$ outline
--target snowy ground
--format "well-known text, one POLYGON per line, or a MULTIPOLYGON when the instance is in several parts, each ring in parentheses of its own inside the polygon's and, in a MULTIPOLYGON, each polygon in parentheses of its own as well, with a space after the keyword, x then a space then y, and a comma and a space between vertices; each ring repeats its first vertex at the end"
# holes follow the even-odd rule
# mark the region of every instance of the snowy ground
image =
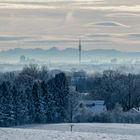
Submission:
POLYGON ((0 128, 0 140, 140 140, 140 125, 130 124, 90 124, 87 123, 83 124, 74 124, 74 132, 71 133, 70 130, 69 124, 56 124, 38 125, 28 125, 17 128, 0 128))

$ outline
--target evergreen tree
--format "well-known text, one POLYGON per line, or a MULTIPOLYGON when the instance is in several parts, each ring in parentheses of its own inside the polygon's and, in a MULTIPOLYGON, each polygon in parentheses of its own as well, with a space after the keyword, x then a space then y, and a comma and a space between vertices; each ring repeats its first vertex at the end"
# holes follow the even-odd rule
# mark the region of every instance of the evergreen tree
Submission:
POLYGON ((59 73, 61 74, 57 74, 55 77, 55 82, 56 92, 55 96, 56 94, 55 98, 57 106, 57 109, 59 116, 60 121, 64 121, 67 115, 68 104, 69 96, 69 89, 67 79, 64 73, 59 73))
POLYGON ((48 99, 47 98, 48 94, 47 83, 44 81, 41 82, 42 96, 42 100, 43 110, 44 118, 44 122, 47 122, 47 113, 48 105, 47 107, 48 103, 48 99))
POLYGON ((45 109, 44 97, 42 96, 42 92, 41 85, 39 81, 38 81, 34 83, 32 91, 33 100, 35 108, 35 116, 34 121, 38 123, 43 122, 47 119, 45 119, 46 115, 45 117, 46 112, 45 109))
POLYGON ((25 92, 27 95, 27 106, 28 110, 27 115, 28 115, 27 122, 29 123, 33 123, 35 115, 35 108, 33 100, 32 91, 31 87, 27 87, 25 91, 25 92))
POLYGON ((3 82, 1 85, 0 89, 1 93, 0 91, 1 95, 0 102, 0 121, 2 126, 9 126, 13 125, 14 121, 14 113, 13 98, 12 93, 10 91, 10 86, 11 86, 9 82, 3 82))
POLYGON ((46 112, 47 116, 47 122, 51 123, 52 122, 57 122, 57 119, 56 119, 58 115, 57 116, 57 111, 55 97, 55 92, 56 94, 55 87, 55 83, 54 78, 50 80, 49 80, 47 84, 48 93, 47 96, 47 114, 46 112))

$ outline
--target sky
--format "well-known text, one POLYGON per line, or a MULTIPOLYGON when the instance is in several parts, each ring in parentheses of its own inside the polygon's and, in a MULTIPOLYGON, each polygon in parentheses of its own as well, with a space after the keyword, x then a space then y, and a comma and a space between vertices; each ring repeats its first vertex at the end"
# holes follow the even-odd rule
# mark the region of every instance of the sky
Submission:
POLYGON ((82 41, 82 45, 83 49, 115 49, 123 51, 140 51, 140 0, 89 0, 72 0, 74 1, 67 0, 63 1, 57 0, 20 0, 0 0, 0 50, 5 50, 17 48, 39 48, 48 49, 52 47, 58 47, 59 49, 72 48, 76 48, 78 45, 79 37, 82 41))

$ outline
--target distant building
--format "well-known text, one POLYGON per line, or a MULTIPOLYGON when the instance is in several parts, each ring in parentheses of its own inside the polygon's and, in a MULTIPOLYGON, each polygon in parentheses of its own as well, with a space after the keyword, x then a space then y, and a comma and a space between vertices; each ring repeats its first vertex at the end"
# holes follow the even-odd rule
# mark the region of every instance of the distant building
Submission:
POLYGON ((21 57, 20 55, 20 63, 23 64, 26 62, 26 58, 23 54, 21 57))
POLYGON ((103 100, 82 100, 81 102, 80 100, 79 108, 84 108, 89 112, 97 114, 102 113, 106 111, 107 111, 106 107, 103 100))
POLYGON ((114 64, 118 63, 117 62, 117 58, 113 58, 112 60, 111 58, 111 63, 114 64))
POLYGON ((78 81, 80 79, 85 79, 86 78, 86 74, 85 71, 80 70, 82 71, 73 72, 72 79, 72 81, 78 81))
POLYGON ((20 57, 20 64, 37 64, 38 62, 34 59, 27 58, 23 55, 21 56, 20 57))

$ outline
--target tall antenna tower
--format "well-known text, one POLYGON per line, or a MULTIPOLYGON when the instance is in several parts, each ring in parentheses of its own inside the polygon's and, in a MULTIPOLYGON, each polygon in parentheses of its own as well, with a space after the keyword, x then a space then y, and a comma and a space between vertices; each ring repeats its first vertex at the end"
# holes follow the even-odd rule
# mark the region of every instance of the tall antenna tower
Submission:
POLYGON ((82 48, 81 43, 81 39, 79 39, 79 64, 81 64, 81 54, 82 48))

